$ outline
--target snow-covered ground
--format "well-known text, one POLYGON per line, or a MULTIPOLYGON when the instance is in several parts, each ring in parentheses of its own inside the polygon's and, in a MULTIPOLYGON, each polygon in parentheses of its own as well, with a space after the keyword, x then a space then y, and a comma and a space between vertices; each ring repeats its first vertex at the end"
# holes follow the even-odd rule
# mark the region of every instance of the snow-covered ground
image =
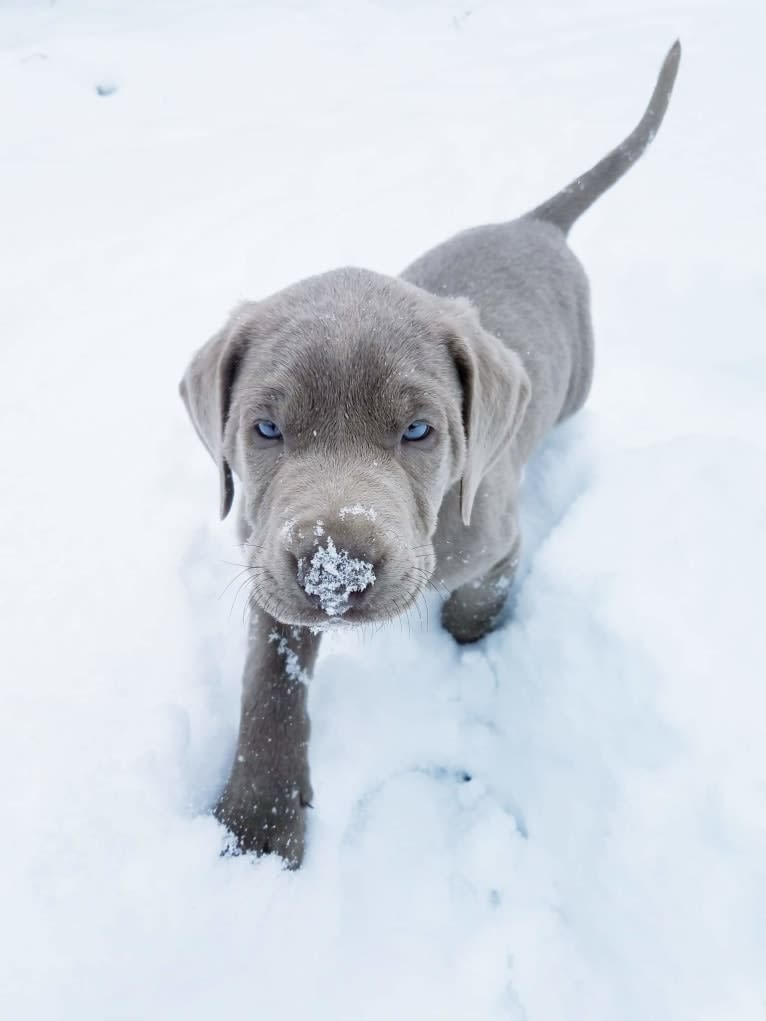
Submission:
POLYGON ((764 41, 766 20, 760 0, 373 2, 6 0, 0 6, 1 435, 0 1016, 9 1021, 249 1018, 564 1021, 753 1021, 766 1018, 766 412, 764 41), (175 388, 189 356, 240 298, 262 296, 310 272, 353 263, 392 273, 459 227, 515 215, 545 198, 623 137, 643 110, 664 51, 678 34, 685 52, 667 122, 644 160, 576 226, 572 241, 592 277, 598 378, 586 411, 552 437, 526 474, 526 557, 511 622, 480 646, 465 650, 413 618, 369 638, 327 641, 312 689, 314 807, 304 870, 283 872, 278 861, 219 857, 223 833, 206 811, 223 780, 234 743, 243 642, 242 603, 227 586, 240 558, 231 527, 217 523, 216 472, 187 421, 175 388))

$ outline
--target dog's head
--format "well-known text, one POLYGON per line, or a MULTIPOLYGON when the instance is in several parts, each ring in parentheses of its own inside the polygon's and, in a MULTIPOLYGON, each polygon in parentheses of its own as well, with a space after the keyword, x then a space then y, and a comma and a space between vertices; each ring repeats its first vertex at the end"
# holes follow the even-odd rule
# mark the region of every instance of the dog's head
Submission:
POLYGON ((340 270, 305 280, 261 302, 245 304, 236 309, 223 329, 196 354, 181 383, 181 392, 197 432, 219 467, 222 517, 232 507, 235 474, 243 488, 242 514, 250 533, 245 547, 256 601, 266 612, 284 623, 323 627, 334 621, 358 625, 404 613, 427 584, 436 564, 432 543, 445 494, 459 484, 462 521, 468 527, 473 501, 483 476, 517 430, 529 397, 529 382, 517 357, 483 329, 468 303, 439 298, 401 280, 358 270, 340 270))

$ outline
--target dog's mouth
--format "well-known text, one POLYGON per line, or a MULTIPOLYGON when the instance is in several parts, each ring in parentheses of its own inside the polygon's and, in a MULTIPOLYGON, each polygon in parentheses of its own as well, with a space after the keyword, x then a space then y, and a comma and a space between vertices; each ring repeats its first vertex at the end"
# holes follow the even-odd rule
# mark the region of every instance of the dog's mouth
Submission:
POLYGON ((357 589, 370 575, 369 570, 354 564, 337 576, 330 571, 325 572, 326 563, 322 562, 322 570, 317 569, 312 577, 310 565, 304 565, 303 570, 308 582, 308 589, 300 583, 297 576, 281 582, 270 570, 262 570, 257 584, 253 586, 249 605, 258 607, 279 622, 287 625, 307 627, 317 631, 336 631, 383 625, 409 613, 424 594, 426 583, 425 578, 413 578, 414 572, 404 577, 395 592, 380 590, 370 593, 374 582, 357 589), (315 585, 318 591, 312 592, 315 585))
POLYGON ((250 541, 247 558, 251 567, 250 604, 284 625, 313 628, 321 631, 381 625, 414 611, 412 623, 428 619, 428 603, 424 599, 426 587, 434 587, 435 554, 428 536, 417 537, 406 528, 395 529, 387 525, 374 511, 355 505, 336 515, 318 518, 287 515, 285 524, 273 536, 265 528, 258 533, 264 546, 250 541))

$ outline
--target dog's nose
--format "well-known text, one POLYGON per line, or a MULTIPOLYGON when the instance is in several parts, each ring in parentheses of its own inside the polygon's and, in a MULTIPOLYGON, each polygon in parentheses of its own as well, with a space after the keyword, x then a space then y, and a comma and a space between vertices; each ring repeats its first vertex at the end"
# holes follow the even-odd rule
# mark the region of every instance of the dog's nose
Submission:
POLYGON ((311 601, 329 616, 341 616, 349 609, 362 603, 375 583, 380 565, 380 558, 373 556, 370 552, 338 539, 337 544, 329 534, 320 541, 314 540, 300 544, 291 554, 294 559, 297 580, 311 601))

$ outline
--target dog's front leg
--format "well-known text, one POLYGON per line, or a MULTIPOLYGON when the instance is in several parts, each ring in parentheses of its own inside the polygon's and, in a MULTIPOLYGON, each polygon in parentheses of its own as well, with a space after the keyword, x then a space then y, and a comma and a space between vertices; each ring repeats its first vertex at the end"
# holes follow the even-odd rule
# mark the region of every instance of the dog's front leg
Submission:
POLYGON ((214 811, 216 816, 234 835, 239 850, 279 854, 292 867, 298 867, 304 857, 305 813, 312 799, 308 759, 310 724, 307 711, 307 682, 316 660, 320 637, 303 628, 281 624, 257 609, 250 623, 250 644, 244 673, 240 725, 236 754, 230 777, 214 811))
POLYGON ((486 575, 453 591, 442 608, 442 624, 459 643, 465 644, 477 641, 495 628, 503 610, 517 568, 519 545, 518 540, 509 554, 501 559, 486 575))

